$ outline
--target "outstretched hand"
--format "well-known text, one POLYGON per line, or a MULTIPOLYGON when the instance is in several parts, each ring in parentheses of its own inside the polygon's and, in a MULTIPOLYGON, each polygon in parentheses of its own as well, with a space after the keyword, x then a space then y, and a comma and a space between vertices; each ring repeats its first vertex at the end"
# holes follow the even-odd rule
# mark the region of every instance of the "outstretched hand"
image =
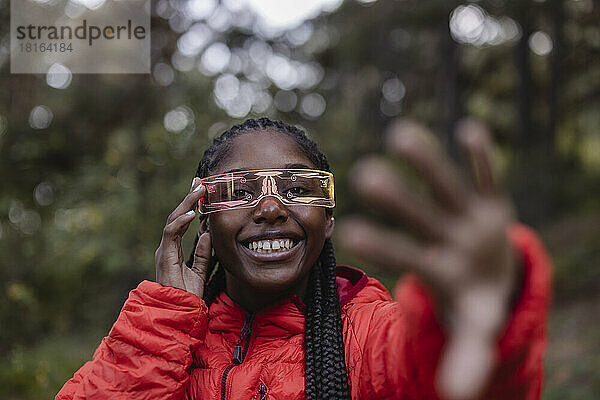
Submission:
POLYGON ((211 238, 206 225, 206 217, 201 222, 199 232, 199 239, 195 250, 192 268, 186 266, 181 243, 182 237, 195 217, 195 208, 200 198, 204 195, 205 189, 198 178, 194 178, 190 191, 182 201, 168 217, 163 232, 160 244, 155 254, 156 278, 157 282, 163 285, 179 288, 195 294, 199 297, 203 296, 205 282, 211 254, 211 238))
POLYGON ((397 228, 385 228, 363 217, 355 216, 347 218, 338 225, 338 236, 343 247, 365 260, 395 272, 412 271, 418 273, 434 295, 441 321, 446 323, 450 335, 437 374, 437 388, 443 396, 453 399, 469 399, 481 392, 493 367, 497 335, 507 317, 509 301, 514 290, 517 271, 514 252, 507 238, 507 228, 513 220, 512 205, 499 189, 492 161, 492 144, 489 134, 482 124, 473 120, 465 120, 458 125, 456 136, 461 149, 469 162, 473 185, 464 179, 456 166, 445 153, 436 139, 425 128, 411 121, 396 122, 389 130, 386 137, 386 145, 391 157, 403 159, 420 174, 429 186, 432 198, 425 198, 415 193, 397 171, 382 157, 370 157, 357 162, 352 173, 356 191, 367 202, 381 211, 387 221, 398 223, 397 228), (412 235, 407 235, 400 224, 412 231, 412 235))

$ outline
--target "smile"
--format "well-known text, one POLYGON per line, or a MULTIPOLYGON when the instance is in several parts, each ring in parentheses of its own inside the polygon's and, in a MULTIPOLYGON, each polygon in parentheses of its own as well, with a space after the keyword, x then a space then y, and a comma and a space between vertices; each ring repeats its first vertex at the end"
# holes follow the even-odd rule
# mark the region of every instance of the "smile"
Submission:
POLYGON ((248 242, 247 245, 248 249, 260 253, 268 253, 283 252, 290 249, 294 247, 298 242, 292 239, 284 238, 276 238, 271 240, 260 240, 248 242))
POLYGON ((303 247, 304 238, 292 233, 279 232, 279 233, 272 232, 247 239, 239 243, 243 253, 244 253, 252 259, 260 263, 281 262, 285 261, 297 256, 303 247))

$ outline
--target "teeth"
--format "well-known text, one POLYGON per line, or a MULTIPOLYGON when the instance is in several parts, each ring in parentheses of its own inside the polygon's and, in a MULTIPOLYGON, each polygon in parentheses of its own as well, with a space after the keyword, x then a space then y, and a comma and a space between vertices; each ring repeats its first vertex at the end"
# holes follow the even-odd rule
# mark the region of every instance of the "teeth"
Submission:
POLYGON ((287 250, 295 246, 292 239, 275 239, 273 240, 266 240, 254 241, 247 244, 248 248, 251 250, 262 253, 269 253, 283 251, 287 250))

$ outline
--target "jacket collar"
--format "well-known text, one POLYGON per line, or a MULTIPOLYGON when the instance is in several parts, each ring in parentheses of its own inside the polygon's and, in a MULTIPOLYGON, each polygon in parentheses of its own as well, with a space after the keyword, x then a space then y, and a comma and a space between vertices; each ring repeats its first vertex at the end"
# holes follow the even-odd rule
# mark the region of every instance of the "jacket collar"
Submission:
MULTIPOLYGON (((279 338, 292 336, 304 332, 304 315, 305 305, 299 297, 292 296, 253 315, 252 331, 260 333, 263 338, 279 338)), ((223 291, 209 309, 209 320, 208 327, 210 331, 219 332, 227 337, 231 334, 231 340, 238 336, 246 318, 250 316, 223 291)), ((365 273, 358 269, 347 266, 336 266, 336 280, 341 307, 343 306, 356 296, 367 284, 368 279, 365 273)))

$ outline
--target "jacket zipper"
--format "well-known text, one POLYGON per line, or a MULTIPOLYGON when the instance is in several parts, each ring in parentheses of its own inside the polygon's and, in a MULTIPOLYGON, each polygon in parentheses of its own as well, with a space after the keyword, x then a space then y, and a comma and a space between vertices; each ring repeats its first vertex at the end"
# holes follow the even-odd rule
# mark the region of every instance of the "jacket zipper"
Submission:
POLYGON ((261 400, 265 400, 266 398, 267 389, 265 385, 262 383, 260 383, 258 390, 253 399, 254 400, 258 399, 261 400), (260 394, 260 398, 258 397, 260 394))
POLYGON ((221 383, 221 399, 224 400, 226 399, 226 385, 227 377, 230 371, 235 365, 239 365, 243 362, 247 352, 250 339, 251 327, 254 316, 254 313, 246 313, 244 324, 242 328, 240 336, 237 343, 234 348, 232 363, 224 370, 221 383))

